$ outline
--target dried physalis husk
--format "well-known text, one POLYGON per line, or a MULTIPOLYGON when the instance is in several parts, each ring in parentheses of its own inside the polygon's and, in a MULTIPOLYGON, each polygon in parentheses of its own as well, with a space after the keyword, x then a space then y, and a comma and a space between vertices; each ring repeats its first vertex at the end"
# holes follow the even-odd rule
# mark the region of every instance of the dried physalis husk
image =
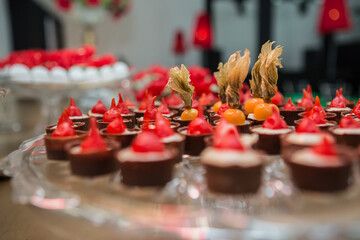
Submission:
POLYGON ((258 61, 255 64, 252 70, 252 80, 250 80, 250 84, 252 96, 258 98, 262 98, 265 102, 269 103, 276 92, 275 90, 278 78, 278 71, 277 67, 282 68, 280 55, 282 54, 283 46, 276 46, 272 51, 272 46, 274 42, 267 41, 262 47, 261 52, 258 57, 258 61))
POLYGON ((228 86, 226 90, 227 103, 231 108, 235 109, 239 106, 240 98, 239 91, 244 81, 248 74, 250 63, 250 50, 246 49, 243 56, 240 55, 240 50, 231 55, 227 63, 227 74, 228 86))
POLYGON ((223 104, 226 103, 226 89, 228 85, 227 76, 227 64, 223 64, 221 61, 218 66, 218 72, 215 72, 214 75, 215 79, 216 78, 219 89, 219 95, 220 99, 223 104))
POLYGON ((187 109, 191 109, 192 105, 192 98, 194 90, 194 85, 193 87, 190 83, 190 76, 189 72, 186 67, 182 64, 180 70, 178 67, 174 67, 170 69, 170 77, 168 81, 167 86, 178 93, 180 97, 184 102, 187 109))

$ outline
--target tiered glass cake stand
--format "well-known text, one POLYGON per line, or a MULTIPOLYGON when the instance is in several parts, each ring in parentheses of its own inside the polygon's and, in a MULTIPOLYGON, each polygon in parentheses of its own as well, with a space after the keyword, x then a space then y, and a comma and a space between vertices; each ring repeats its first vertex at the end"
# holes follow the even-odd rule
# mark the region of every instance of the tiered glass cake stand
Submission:
POLYGON ((286 168, 280 156, 269 157, 265 168, 262 186, 256 195, 223 195, 208 191, 204 177, 204 169, 198 159, 187 156, 174 168, 174 179, 163 188, 150 188, 128 187, 121 184, 121 172, 94 178, 84 178, 71 175, 68 162, 47 160, 42 134, 38 137, 25 141, 20 147, 1 162, 0 166, 6 175, 12 175, 13 199, 19 203, 33 205, 40 208, 67 214, 76 218, 84 218, 97 225, 107 225, 122 230, 137 229, 145 234, 150 230, 165 233, 170 233, 179 238, 190 239, 360 239, 360 191, 358 175, 353 186, 344 192, 323 194, 298 191, 292 184, 286 168))

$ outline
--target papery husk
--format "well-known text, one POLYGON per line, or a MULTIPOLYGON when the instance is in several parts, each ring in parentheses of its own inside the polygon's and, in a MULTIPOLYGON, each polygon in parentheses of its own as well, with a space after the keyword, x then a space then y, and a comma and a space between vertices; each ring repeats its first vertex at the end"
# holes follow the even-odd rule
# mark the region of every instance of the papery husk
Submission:
POLYGON ((275 95, 276 91, 275 90, 278 78, 278 71, 277 67, 282 68, 281 59, 278 57, 282 54, 283 46, 276 46, 272 51, 272 46, 274 42, 267 41, 261 48, 261 52, 258 57, 258 60, 255 64, 252 70, 252 80, 250 80, 250 84, 252 96, 256 98, 263 98, 264 102, 269 103, 271 102, 271 98, 275 95))
POLYGON ((242 87, 244 81, 247 76, 249 71, 250 61, 250 50, 246 49, 243 56, 240 55, 240 50, 231 55, 227 63, 227 75, 228 85, 226 90, 226 94, 227 102, 230 108, 234 109, 238 108, 240 102, 240 98, 239 91, 242 87))
POLYGON ((170 77, 167 84, 168 87, 177 92, 178 92, 179 96, 184 102, 187 109, 191 109, 192 105, 192 97, 194 92, 194 88, 195 87, 190 84, 191 81, 189 72, 186 67, 182 64, 180 70, 178 67, 174 67, 170 69, 170 77))
POLYGON ((226 103, 226 90, 228 85, 227 74, 227 64, 223 64, 221 61, 218 66, 218 70, 220 71, 214 73, 214 77, 216 78, 219 90, 219 96, 222 103, 222 104, 226 103))

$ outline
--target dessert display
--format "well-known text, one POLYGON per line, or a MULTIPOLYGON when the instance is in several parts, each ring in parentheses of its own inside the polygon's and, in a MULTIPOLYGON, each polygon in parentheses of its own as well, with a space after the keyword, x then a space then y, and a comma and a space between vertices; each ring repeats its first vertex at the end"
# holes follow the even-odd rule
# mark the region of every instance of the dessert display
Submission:
POLYGON ((125 119, 129 120, 128 124, 128 128, 134 128, 135 126, 136 121, 135 117, 135 113, 131 112, 128 107, 126 103, 123 100, 121 93, 119 93, 119 100, 117 106, 117 107, 120 111, 121 116, 125 119))
POLYGON ((180 110, 183 109, 184 105, 184 101, 178 96, 174 94, 174 91, 172 91, 170 95, 166 98, 166 103, 169 109, 172 110, 177 111, 177 113, 180 117, 180 110))
POLYGON ((87 114, 82 114, 80 110, 76 105, 74 100, 73 97, 71 97, 70 104, 67 110, 69 118, 74 122, 84 122, 84 124, 85 124, 83 128, 84 130, 88 130, 89 128, 89 116, 85 115, 87 114))
POLYGON ((133 140, 141 131, 139 128, 134 128, 128 129, 125 124, 123 118, 119 117, 118 117, 111 122, 109 124, 106 128, 100 130, 100 133, 105 139, 112 140, 116 141, 120 143, 121 148, 124 148, 130 146, 130 145, 133 140))
POLYGON ((271 103, 277 105, 279 107, 281 107, 285 105, 284 98, 284 96, 279 92, 277 86, 275 89, 276 93, 275 94, 271 100, 270 104, 271 103))
POLYGON ((136 120, 138 118, 139 118, 143 117, 148 106, 152 102, 153 98, 148 92, 149 91, 145 91, 145 95, 138 108, 134 110, 136 120))
POLYGON ((282 68, 280 56, 282 53, 282 46, 276 46, 273 50, 272 48, 273 42, 267 41, 262 47, 258 59, 253 68, 251 73, 252 77, 252 80, 250 80, 250 85, 252 96, 255 98, 260 98, 264 101, 255 105, 253 109, 246 105, 253 105, 249 103, 245 103, 245 110, 248 114, 247 118, 253 121, 253 125, 262 124, 266 119, 272 115, 273 109, 278 110, 277 106, 270 103, 272 98, 276 95, 276 90, 275 90, 278 78, 278 72, 277 67, 282 68))
POLYGON ((167 105, 167 103, 166 103, 164 98, 162 98, 162 101, 159 107, 158 106, 158 110, 162 113, 161 114, 164 116, 170 119, 174 118, 173 117, 178 115, 178 110, 170 110, 167 105))
MULTIPOLYGON (((106 128, 109 124, 109 123, 118 118, 122 118, 121 111, 116 105, 115 102, 115 98, 113 98, 112 101, 110 109, 104 113, 102 120, 98 120, 96 121, 100 130, 106 128)), ((127 119, 123 119, 124 122, 128 129, 133 127, 133 124, 131 120, 127 119)))
POLYGON ((288 126, 293 126, 295 125, 294 121, 300 119, 299 113, 301 113, 305 111, 305 108, 303 107, 296 107, 292 102, 291 98, 289 98, 287 103, 282 107, 279 108, 280 112, 280 115, 283 116, 288 126))
POLYGON ((68 157, 70 161, 70 166, 72 174, 80 176, 93 177, 110 173, 115 171, 119 168, 114 157, 115 153, 120 147, 119 143, 112 141, 105 141, 101 136, 97 127, 96 120, 95 118, 90 118, 90 130, 89 134, 84 141, 77 141, 68 143, 65 147, 68 157))
POLYGON ((134 111, 136 107, 134 103, 127 98, 126 99, 124 102, 130 111, 133 112, 134 111))
POLYGON ((250 63, 250 53, 246 48, 244 55, 240 57, 240 53, 239 51, 231 55, 226 65, 227 67, 227 77, 228 85, 226 91, 226 95, 227 103, 229 107, 223 114, 218 114, 226 119, 229 123, 233 124, 237 127, 240 132, 248 133, 250 130, 251 122, 245 119, 245 115, 240 109, 239 111, 240 97, 239 92, 246 77, 247 76, 250 63))
MULTIPOLYGON (((342 102, 345 102, 346 106, 347 107, 351 109, 353 109, 355 105, 355 100, 348 100, 343 94, 343 88, 339 88, 339 90, 337 90, 339 93, 339 97, 342 102)), ((327 105, 328 108, 330 106, 331 102, 327 102, 326 106, 327 105)))
POLYGON ((62 123, 65 122, 69 123, 71 127, 72 127, 76 130, 84 130, 84 127, 85 123, 83 122, 77 122, 73 123, 73 121, 69 118, 68 114, 68 110, 66 109, 65 108, 62 114, 59 119, 57 124, 49 125, 48 124, 45 128, 46 133, 49 134, 53 133, 58 126, 62 123))
POLYGON ((330 113, 335 113, 336 115, 335 121, 338 122, 340 122, 341 116, 342 113, 346 113, 351 112, 351 109, 345 104, 349 101, 343 97, 341 97, 339 92, 340 91, 336 90, 336 96, 331 102, 328 108, 326 108, 326 111, 330 113))
POLYGON ((194 87, 190 83, 191 81, 189 72, 185 66, 181 64, 181 69, 175 67, 170 69, 170 77, 167 86, 178 93, 180 97, 184 102, 185 106, 185 110, 180 115, 173 118, 173 121, 179 122, 181 126, 187 126, 193 120, 198 116, 198 110, 192 108, 193 101, 194 87))
POLYGON ((329 132, 333 134, 335 137, 338 144, 344 145, 357 148, 360 144, 360 122, 355 120, 350 116, 346 116, 341 119, 338 127, 334 127, 329 129, 329 132))
POLYGON ((190 122, 190 124, 186 127, 180 127, 177 132, 185 136, 185 154, 187 154, 191 156, 199 156, 201 152, 205 149, 206 145, 205 140, 206 137, 211 135, 213 131, 213 128, 211 124, 207 122, 203 116, 202 112, 203 114, 202 108, 201 110, 196 118, 190 122))
POLYGON ((86 45, 76 49, 67 49, 47 51, 43 50, 25 50, 13 52, 5 59, 0 61, 0 72, 6 75, 11 81, 15 81, 23 83, 32 83, 36 84, 47 83, 59 83, 63 84, 78 83, 87 83, 111 81, 124 78, 128 76, 130 72, 128 66, 123 62, 118 61, 112 54, 107 54, 97 57, 95 56, 96 48, 92 46, 86 45))
POLYGON ((67 157, 65 149, 65 145, 70 142, 83 139, 86 137, 86 132, 80 131, 75 131, 73 126, 71 125, 70 121, 64 121, 60 118, 59 122, 56 128, 53 132, 45 135, 44 137, 44 141, 46 149, 47 158, 53 160, 67 160, 67 157))
POLYGON ((270 155, 276 155, 281 153, 281 148, 280 137, 293 131, 292 127, 288 127, 285 121, 281 118, 279 113, 275 107, 274 108, 271 116, 267 118, 261 126, 254 126, 250 128, 250 132, 259 134, 259 139, 256 148, 261 150, 270 155))
POLYGON ((311 147, 315 145, 320 144, 324 137, 331 143, 335 143, 335 140, 333 136, 327 132, 321 131, 315 122, 308 117, 304 117, 296 127, 296 131, 282 136, 281 138, 282 154, 284 161, 288 161, 294 152, 294 151, 302 149, 311 147))
POLYGON ((323 118, 329 121, 335 121, 337 117, 336 113, 330 112, 325 111, 325 110, 321 105, 320 100, 318 96, 316 96, 315 101, 313 105, 310 109, 307 109, 307 112, 299 113, 299 116, 302 117, 306 114, 308 114, 312 115, 315 111, 319 111, 322 118, 323 118))
MULTIPOLYGON (((155 106, 155 101, 156 97, 153 97, 152 102, 147 105, 147 108, 144 114, 144 116, 136 119, 137 121, 138 126, 141 127, 145 123, 143 122, 152 123, 154 122, 156 118, 156 114, 158 111, 158 107, 157 109, 155 106)), ((160 105, 161 109, 159 111, 161 111, 161 110, 166 113, 161 115, 165 116, 168 120, 171 120, 171 117, 168 116, 173 116, 176 114, 169 111, 171 110, 168 109, 166 110, 164 105, 160 105), (169 112, 170 112, 169 114, 165 114, 169 112)))
POLYGON ((348 188, 353 183, 352 168, 353 161, 356 159, 348 149, 341 148, 330 142, 325 137, 322 142, 314 147, 296 151, 291 157, 290 161, 286 162, 290 169, 291 177, 296 187, 302 190, 321 192, 332 192, 344 190, 348 188))
MULTIPOLYGON (((310 110, 312 111, 308 111, 304 116, 305 118, 305 116, 309 118, 322 130, 326 130, 332 127, 336 126, 337 123, 334 121, 327 121, 324 116, 327 116, 327 114, 322 111, 324 110, 318 107, 319 106, 315 106, 310 110)), ((299 120, 295 120, 295 125, 299 125, 301 119, 299 120)), ((300 116, 303 114, 299 114, 300 116)), ((328 114, 330 114, 329 112, 328 114)))
POLYGON ((175 162, 177 163, 182 161, 182 156, 184 153, 185 143, 185 139, 184 135, 179 134, 174 131, 175 129, 171 127, 170 122, 162 115, 160 111, 159 110, 156 114, 156 118, 154 131, 156 135, 160 138, 162 143, 168 148, 173 148, 177 149, 178 152, 176 157, 175 158, 175 162))
POLYGON ((107 110, 107 108, 101 100, 99 100, 92 108, 92 109, 88 111, 88 116, 90 117, 94 117, 98 120, 100 120, 102 119, 104 114, 107 110))
POLYGON ((261 184, 263 163, 263 157, 258 153, 253 150, 246 148, 240 141, 236 128, 234 126, 227 128, 223 131, 216 130, 214 136, 214 143, 212 147, 208 147, 202 152, 200 157, 206 171, 205 175, 208 189, 213 192, 229 194, 248 194, 257 192, 261 184))
POLYGON ((303 96, 302 98, 295 101, 298 106, 301 107, 306 107, 304 108, 309 109, 313 106, 315 99, 313 96, 312 91, 312 89, 310 85, 307 85, 307 89, 303 89, 303 96))
POLYGON ((135 138, 130 147, 124 149, 118 152, 116 156, 120 166, 122 178, 122 183, 129 186, 139 186, 143 187, 148 186, 165 186, 172 178, 173 168, 178 150, 173 148, 166 148, 159 137, 154 133, 148 130, 145 130, 135 138))

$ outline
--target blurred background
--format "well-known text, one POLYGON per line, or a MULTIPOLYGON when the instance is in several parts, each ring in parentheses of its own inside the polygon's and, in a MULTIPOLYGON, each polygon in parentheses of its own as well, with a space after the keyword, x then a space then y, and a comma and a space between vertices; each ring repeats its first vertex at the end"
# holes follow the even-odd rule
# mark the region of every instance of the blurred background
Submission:
MULTIPOLYGON (((195 65, 207 68, 212 72, 216 70, 219 61, 226 61, 233 52, 247 48, 251 51, 252 64, 256 61, 261 45, 269 39, 285 47, 282 55, 284 68, 280 70, 279 81, 279 89, 287 95, 296 94, 301 98, 301 90, 310 84, 315 92, 321 96, 323 100, 330 100, 335 94, 335 89, 343 87, 345 96, 356 98, 360 95, 358 79, 360 69, 357 57, 360 55, 360 0, 181 0, 15 0, 0 0, 0 59, 4 58, 14 51, 37 48, 49 50, 68 48, 77 48, 85 44, 95 44, 98 54, 112 53, 117 58, 129 64, 135 73, 155 64, 169 67, 183 63, 187 66, 195 65)), ((11 130, 19 131, 32 121, 21 117, 35 99, 22 91, 20 95, 13 90, 17 103, 17 111, 9 109, 2 112, 3 117, 13 115, 11 130), (16 119, 23 122, 16 125, 16 119)))

